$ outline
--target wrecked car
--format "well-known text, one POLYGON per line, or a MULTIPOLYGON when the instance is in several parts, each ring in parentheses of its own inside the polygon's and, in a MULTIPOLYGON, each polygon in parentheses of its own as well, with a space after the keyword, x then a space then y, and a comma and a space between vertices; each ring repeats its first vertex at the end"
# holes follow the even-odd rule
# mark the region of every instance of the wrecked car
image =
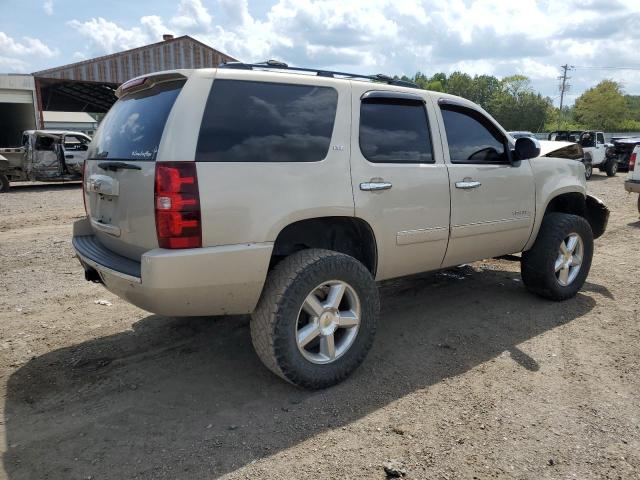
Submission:
POLYGON ((607 150, 606 154, 608 159, 610 159, 618 165, 618 169, 622 171, 629 171, 630 158, 636 146, 640 144, 640 139, 639 135, 634 137, 612 138, 612 145, 607 150))
POLYGON ((598 131, 581 131, 577 130, 571 131, 566 131, 562 130, 549 133, 548 140, 557 141, 573 142, 577 143, 583 148, 586 160, 592 167, 596 167, 602 172, 606 172, 607 176, 613 176, 617 173, 618 167, 618 163, 617 159, 606 155, 608 144, 605 143, 604 132, 598 131))
POLYGON ((582 162, 585 168, 585 177, 587 181, 592 177, 593 168, 590 157, 586 155, 582 146, 578 143, 563 141, 550 141, 540 140, 539 142, 541 151, 539 157, 545 157, 558 158, 576 160, 582 162))
POLYGON ((49 130, 28 130, 23 133, 21 148, 10 148, 0 149, 0 193, 8 191, 11 181, 36 181, 51 182, 80 181, 82 177, 82 170, 91 138, 84 133, 71 131, 49 130))

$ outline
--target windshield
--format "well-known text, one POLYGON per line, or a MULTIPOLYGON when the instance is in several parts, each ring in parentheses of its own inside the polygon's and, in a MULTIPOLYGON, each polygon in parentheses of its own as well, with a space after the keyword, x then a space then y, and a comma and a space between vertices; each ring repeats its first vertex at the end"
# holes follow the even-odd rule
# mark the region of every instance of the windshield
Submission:
POLYGON ((88 158, 93 159, 110 159, 155 161, 159 145, 168 116, 175 101, 185 81, 172 81, 159 84, 151 88, 129 94, 118 100, 113 106, 101 124, 89 149, 88 158))

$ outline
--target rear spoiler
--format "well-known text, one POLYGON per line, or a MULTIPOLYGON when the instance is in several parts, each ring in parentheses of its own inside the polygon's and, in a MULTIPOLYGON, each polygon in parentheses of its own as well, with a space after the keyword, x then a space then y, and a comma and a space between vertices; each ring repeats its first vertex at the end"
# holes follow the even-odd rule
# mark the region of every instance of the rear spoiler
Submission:
POLYGON ((149 89, 160 83, 179 80, 185 80, 188 78, 180 72, 167 72, 165 73, 155 74, 144 76, 136 77, 125 82, 117 88, 115 94, 117 98, 121 98, 125 95, 134 92, 149 89))

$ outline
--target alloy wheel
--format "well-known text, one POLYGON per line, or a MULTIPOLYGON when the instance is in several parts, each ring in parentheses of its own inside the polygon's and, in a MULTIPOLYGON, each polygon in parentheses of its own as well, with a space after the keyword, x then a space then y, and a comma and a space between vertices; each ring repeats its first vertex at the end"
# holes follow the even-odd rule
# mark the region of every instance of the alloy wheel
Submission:
POLYGON ((307 296, 299 312, 296 327, 296 338, 298 349, 305 359, 315 364, 325 364, 332 363, 346 353, 353 344, 359 330, 361 314, 360 301, 356 292, 348 283, 338 280, 332 280, 323 283, 312 290, 307 296))

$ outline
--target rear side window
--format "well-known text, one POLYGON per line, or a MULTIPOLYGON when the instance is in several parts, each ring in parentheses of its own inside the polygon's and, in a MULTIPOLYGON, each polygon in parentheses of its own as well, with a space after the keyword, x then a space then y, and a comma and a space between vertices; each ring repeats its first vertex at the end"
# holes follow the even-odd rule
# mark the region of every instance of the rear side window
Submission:
POLYGON ((361 152, 368 161, 376 163, 433 163, 433 157, 428 122, 425 108, 422 102, 410 102, 385 99, 374 99, 361 102, 360 125, 359 138, 361 152))
POLYGON ((99 159, 113 159, 145 161, 155 161, 162 134, 170 111, 185 81, 172 81, 158 84, 152 88, 131 93, 118 100, 113 106, 102 122, 89 149, 88 158, 99 159))
POLYGON ((508 156, 506 148, 505 139, 498 129, 485 117, 480 113, 474 110, 462 107, 445 105, 441 107, 450 157, 452 163, 508 163, 508 156))
POLYGON ((215 80, 206 104, 197 146, 196 161, 205 162, 313 162, 323 160, 328 153, 336 114, 338 94, 334 88, 301 85, 231 80, 215 80))
POLYGON ((602 133, 597 133, 597 143, 599 144, 603 144, 605 143, 604 138, 604 134, 602 133))

